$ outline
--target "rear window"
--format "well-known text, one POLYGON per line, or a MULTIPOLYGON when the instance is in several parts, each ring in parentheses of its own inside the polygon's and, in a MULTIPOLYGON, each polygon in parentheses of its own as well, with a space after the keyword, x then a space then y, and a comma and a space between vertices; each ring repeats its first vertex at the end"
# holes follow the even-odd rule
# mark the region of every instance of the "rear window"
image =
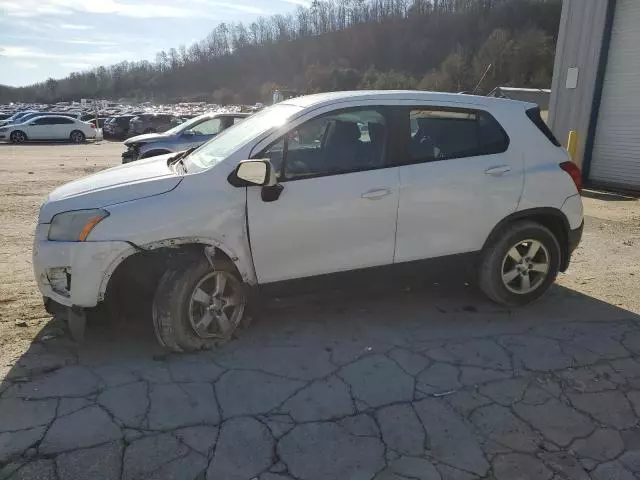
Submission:
POLYGON ((540 114, 540 109, 537 107, 526 110, 526 115, 547 138, 554 146, 560 147, 561 145, 555 137, 547 125, 543 120, 540 114))

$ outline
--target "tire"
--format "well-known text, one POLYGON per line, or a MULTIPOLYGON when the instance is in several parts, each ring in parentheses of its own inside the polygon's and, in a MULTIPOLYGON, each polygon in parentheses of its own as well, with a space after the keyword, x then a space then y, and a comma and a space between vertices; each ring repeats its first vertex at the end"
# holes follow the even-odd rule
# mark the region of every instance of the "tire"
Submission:
POLYGON ((23 132, 19 130, 15 130, 17 131, 12 132, 10 136, 10 140, 15 144, 20 144, 25 143, 28 139, 27 135, 23 132))
POLYGON ((542 225, 532 221, 520 221, 506 227, 496 239, 484 249, 479 275, 479 286, 486 296, 495 302, 507 306, 520 306, 531 302, 541 296, 555 280, 561 264, 561 252, 558 240, 550 230, 542 225), (533 257, 528 258, 533 250, 535 250, 533 257), (520 261, 515 260, 520 256, 520 261))
MULTIPOLYGON (((248 295, 234 265, 227 261, 217 262, 213 268, 207 260, 200 257, 186 260, 177 265, 170 266, 161 278, 154 296, 152 308, 154 328, 160 344, 176 352, 187 352, 212 348, 221 343, 229 340, 238 329, 248 327, 247 303, 248 295), (199 312, 206 311, 205 303, 194 299, 197 290, 203 293, 215 292, 221 275, 227 280, 221 296, 228 295, 235 297, 239 307, 239 316, 232 305, 223 309, 227 314, 229 328, 223 332, 220 327, 219 315, 210 312, 212 320, 205 335, 196 333, 195 321, 199 319, 204 320, 204 315, 198 318, 199 312), (214 288, 210 288, 209 281, 213 282, 214 288)), ((214 295, 206 301, 214 302, 214 295)), ((208 309, 220 308, 212 305, 208 309)))
POLYGON ((86 138, 86 137, 83 132, 82 132, 78 130, 73 130, 70 134, 69 138, 70 142, 78 144, 83 143, 85 142, 86 138))

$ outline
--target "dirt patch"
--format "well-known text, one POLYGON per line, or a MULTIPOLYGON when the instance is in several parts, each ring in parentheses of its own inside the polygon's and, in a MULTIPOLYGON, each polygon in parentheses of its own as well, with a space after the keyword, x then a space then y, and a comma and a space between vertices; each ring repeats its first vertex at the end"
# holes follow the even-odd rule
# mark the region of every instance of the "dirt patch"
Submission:
POLYGON ((120 157, 123 147, 118 143, 99 142, 81 145, 33 145, 17 146, 0 144, 0 157, 2 164, 0 171, 0 194, 4 200, 0 204, 0 243, 3 247, 0 258, 0 367, 5 366, 24 352, 37 334, 51 320, 42 307, 42 298, 33 279, 31 252, 38 209, 51 190, 62 184, 94 172, 120 164, 120 157), (16 321, 26 321, 27 327, 16 327, 16 321))

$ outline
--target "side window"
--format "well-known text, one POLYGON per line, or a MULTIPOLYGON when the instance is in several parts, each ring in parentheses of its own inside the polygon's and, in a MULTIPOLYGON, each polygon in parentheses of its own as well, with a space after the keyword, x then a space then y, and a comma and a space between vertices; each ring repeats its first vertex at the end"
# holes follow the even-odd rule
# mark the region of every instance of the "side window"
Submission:
POLYGON ((385 164, 385 150, 387 134, 387 123, 382 110, 370 107, 369 108, 342 110, 319 116, 304 123, 289 132, 261 154, 261 158, 269 158, 282 181, 382 168, 385 164))
POLYGON ((198 135, 213 135, 219 133, 221 125, 220 118, 214 118, 212 119, 206 120, 191 128, 194 133, 198 135))
POLYGON ((74 122, 72 119, 68 118, 51 118, 51 123, 49 124, 56 124, 54 125, 63 124, 73 124, 74 122))
POLYGON ((233 119, 233 123, 234 125, 244 120, 246 118, 244 117, 234 117, 233 119))
POLYGON ((415 163, 437 161, 458 158, 501 153, 507 150, 510 141, 503 129, 493 117, 486 112, 472 110, 460 109, 418 108, 409 110, 410 123, 410 143, 409 147, 410 163, 415 163))
POLYGON ((52 120, 48 117, 39 117, 41 118, 37 118, 30 123, 34 123, 36 125, 49 125, 51 124, 50 120, 52 120))

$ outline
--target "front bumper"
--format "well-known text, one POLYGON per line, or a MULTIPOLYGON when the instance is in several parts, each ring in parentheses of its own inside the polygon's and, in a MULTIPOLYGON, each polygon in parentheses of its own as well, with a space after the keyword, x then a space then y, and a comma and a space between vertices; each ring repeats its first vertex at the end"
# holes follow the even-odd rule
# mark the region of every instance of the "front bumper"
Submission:
POLYGON ((36 230, 36 237, 33 250, 33 265, 36 282, 43 296, 65 306, 94 307, 103 299, 106 282, 114 264, 120 259, 126 256, 132 247, 125 242, 116 241, 96 242, 56 242, 47 240, 48 224, 39 224, 36 230))

